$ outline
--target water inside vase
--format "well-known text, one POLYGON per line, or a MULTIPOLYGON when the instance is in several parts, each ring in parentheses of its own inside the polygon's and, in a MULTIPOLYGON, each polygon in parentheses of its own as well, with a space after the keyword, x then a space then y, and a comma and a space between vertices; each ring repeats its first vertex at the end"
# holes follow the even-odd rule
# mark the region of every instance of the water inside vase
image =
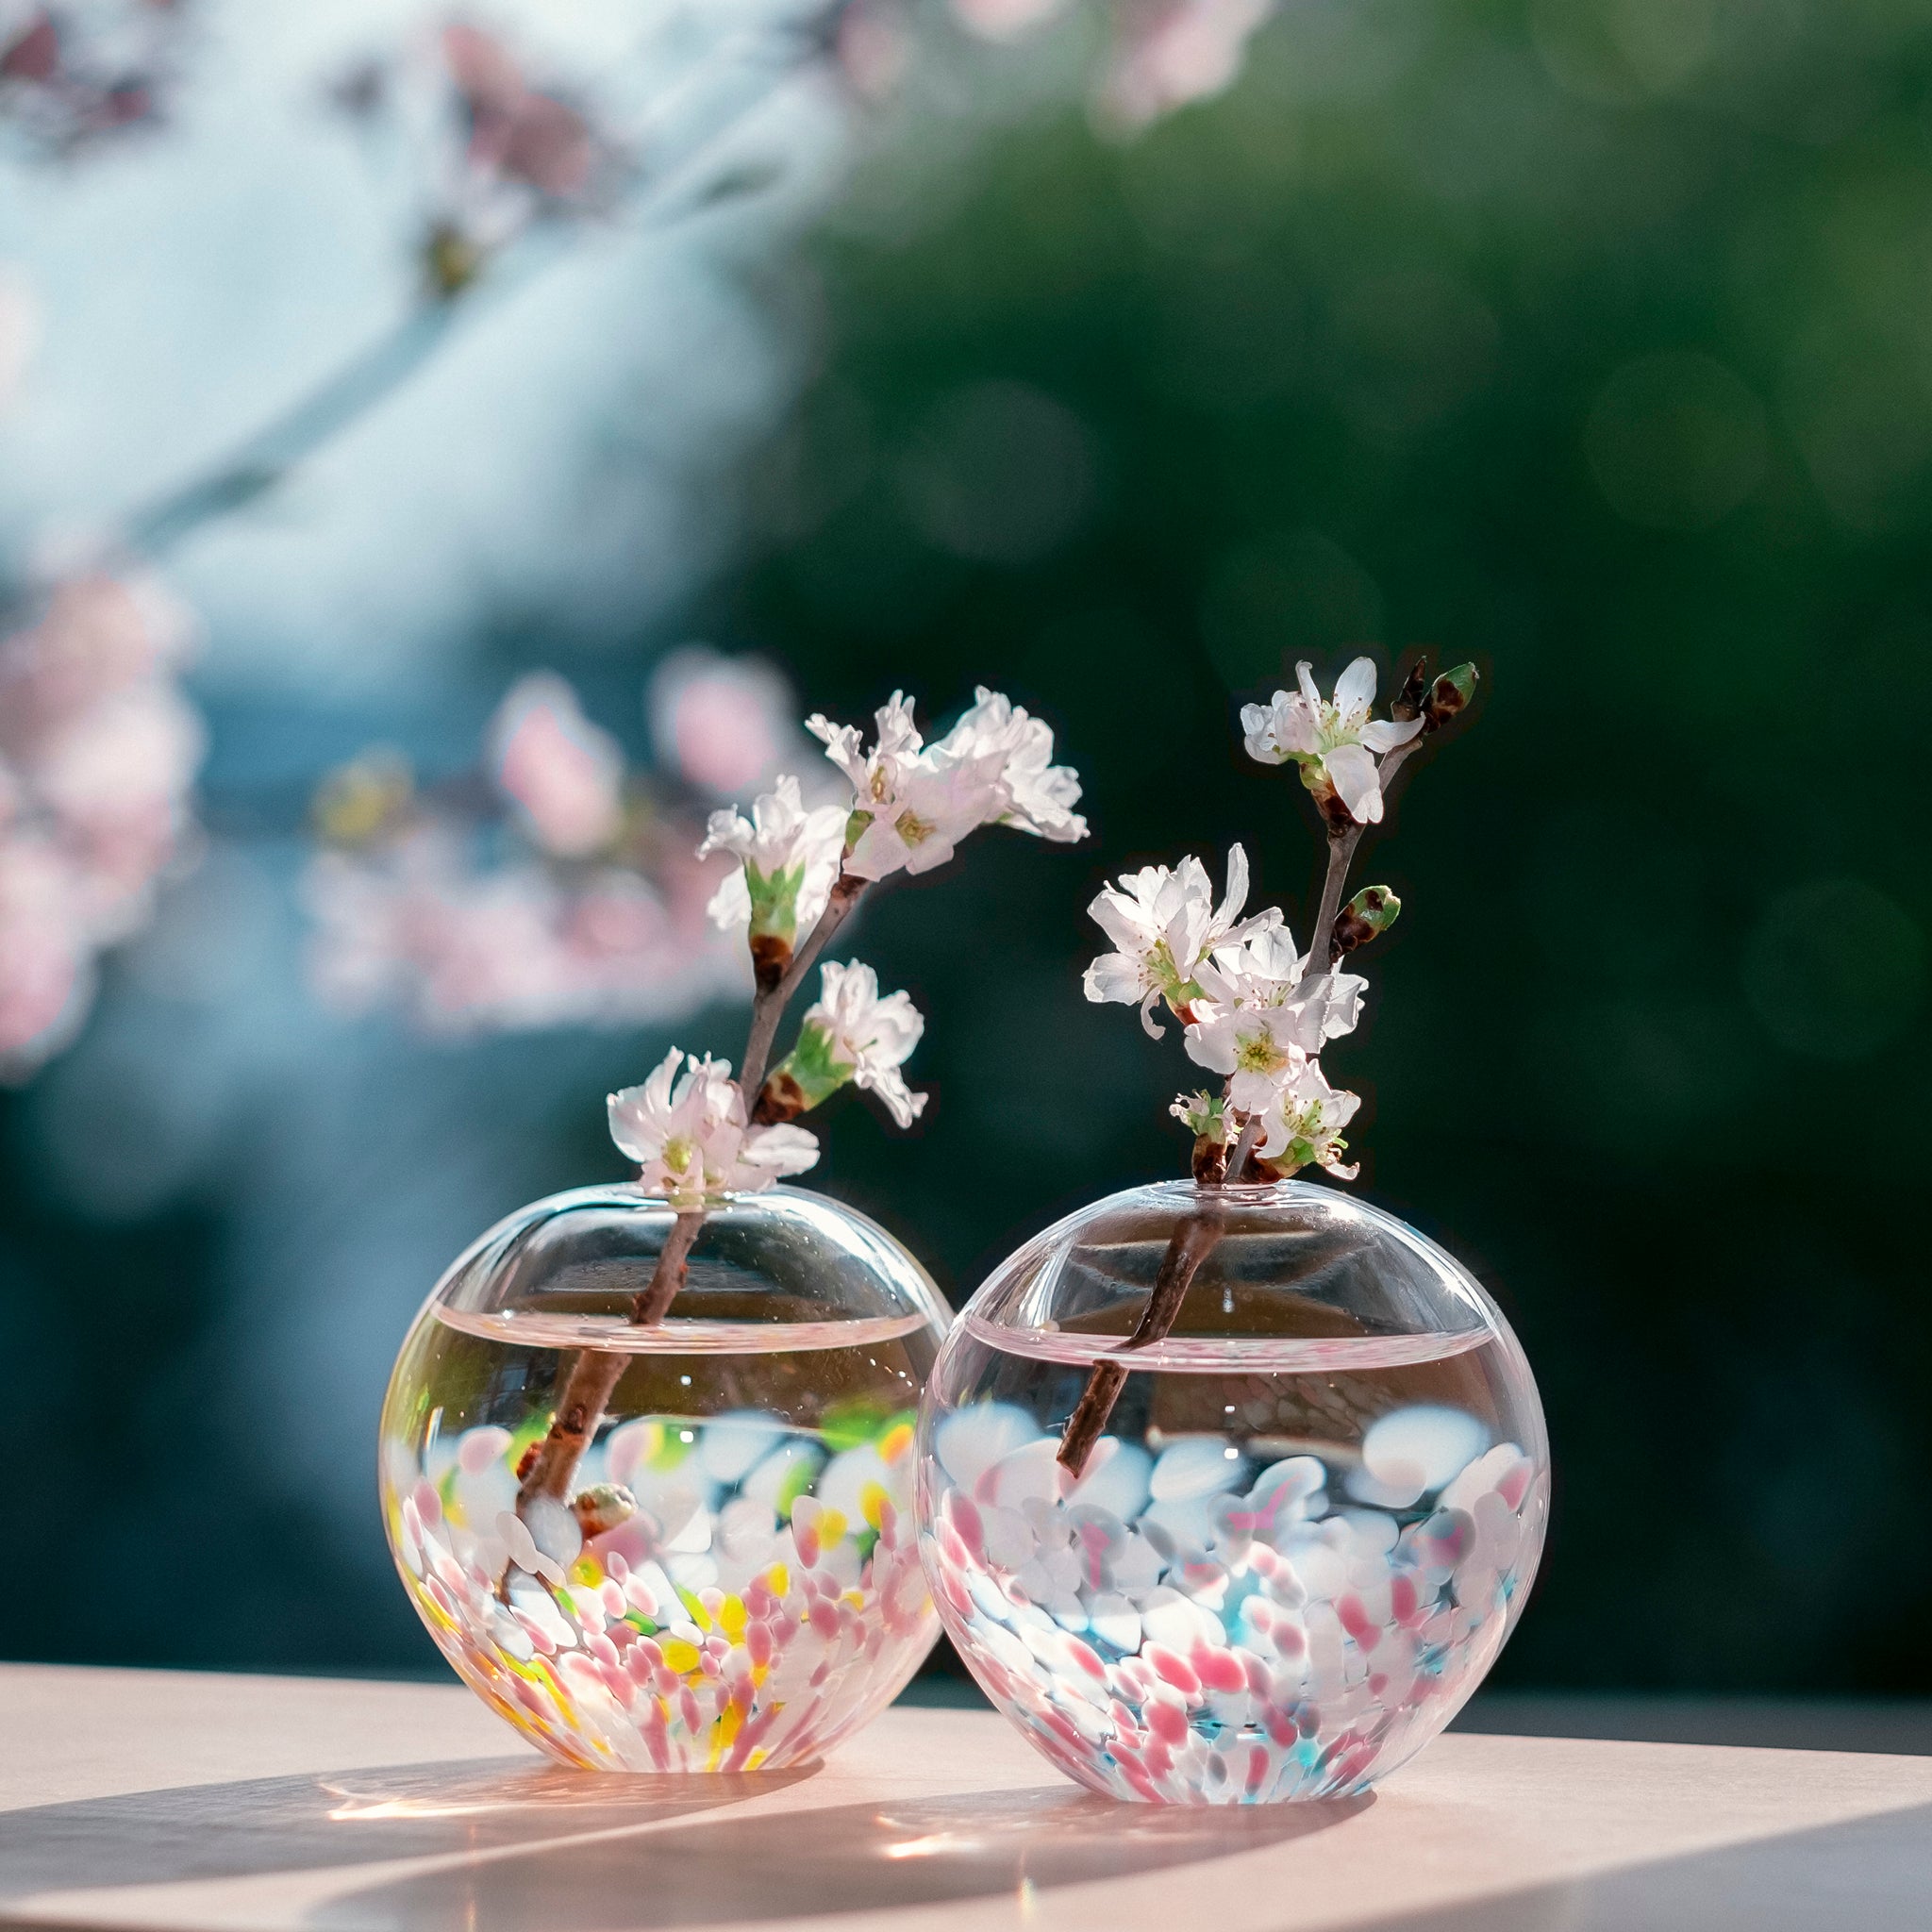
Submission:
POLYGON ((435 1640, 457 1670, 504 1716, 568 1763, 629 1770, 749 1770, 814 1757, 889 1703, 937 1636, 911 1524, 914 1407, 938 1339, 927 1315, 824 1320, 733 1319, 728 1297, 710 1297, 715 1318, 641 1326, 595 1310, 425 1311, 399 1360, 383 1423, 383 1499, 399 1568, 435 1640), (576 1508, 530 1526, 518 1515, 519 1466, 545 1434, 572 1370, 586 1348, 623 1358, 600 1424, 568 1488, 576 1508))
POLYGON ((1089 1786, 1119 1796, 1180 1802, 1258 1802, 1359 1790, 1435 1735, 1484 1673, 1510 1626, 1540 1545, 1545 1500, 1539 1418, 1519 1410, 1513 1344, 1482 1324, 1432 1333, 1363 1334, 1358 1324, 1310 1319, 1335 1333, 1259 1334, 1230 1290, 1224 1334, 1185 1334, 1124 1354, 1120 1331, 1011 1327, 969 1312, 942 1357, 921 1469, 926 1556, 944 1619, 983 1686, 1056 1763, 1089 1786), (1106 1428, 1076 1479, 1055 1457, 1091 1364, 1111 1356, 1131 1366, 1106 1428))

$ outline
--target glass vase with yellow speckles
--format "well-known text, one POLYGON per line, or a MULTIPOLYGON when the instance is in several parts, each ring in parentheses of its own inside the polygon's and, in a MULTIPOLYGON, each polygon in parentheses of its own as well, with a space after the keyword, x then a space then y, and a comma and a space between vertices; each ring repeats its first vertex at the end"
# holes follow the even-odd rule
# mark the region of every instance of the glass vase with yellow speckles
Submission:
POLYGON ((381 1493, 391 1545, 409 1594, 443 1656, 486 1703, 551 1755, 574 1766, 629 1772, 754 1770, 818 1757, 891 1702, 929 1650, 939 1628, 919 1559, 911 1509, 915 1407, 949 1317, 926 1272, 898 1241, 863 1216, 824 1196, 790 1187, 726 1196, 697 1223, 635 1184, 564 1192, 521 1210, 486 1234, 448 1270, 416 1320, 395 1367, 381 1424, 381 1493), (637 1321, 638 1299, 662 1273, 666 1245, 680 1247, 677 1295, 659 1320, 637 1321))

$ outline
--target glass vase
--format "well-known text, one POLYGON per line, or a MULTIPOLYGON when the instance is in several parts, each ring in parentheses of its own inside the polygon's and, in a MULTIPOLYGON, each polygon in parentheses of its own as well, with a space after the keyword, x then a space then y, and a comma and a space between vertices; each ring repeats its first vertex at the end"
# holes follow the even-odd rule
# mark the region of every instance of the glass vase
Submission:
POLYGON ((994 1704, 1058 1766, 1088 1788, 1126 1800, 1222 1804, 1324 1798, 1360 1792, 1441 1731, 1490 1668, 1522 1607, 1545 1535, 1549 1459, 1541 1406, 1525 1357, 1495 1304, 1447 1253, 1397 1220, 1325 1186, 1289 1182, 1208 1190, 1183 1183, 1135 1188, 1074 1214, 1020 1249, 981 1288, 951 1331, 920 1410, 920 1546, 943 1624, 994 1704), (1059 1457, 1063 1434, 1096 1364, 1117 1360, 1125 1379, 1077 1474, 1059 1457), (1166 1338, 1123 1353, 1164 1269, 1193 1271, 1166 1338))
POLYGON ((527 1207, 490 1230, 449 1269, 414 1322, 394 1369, 381 1421, 380 1478, 385 1523, 405 1587, 444 1657, 487 1704, 556 1757, 575 1766, 632 1772, 744 1771, 817 1757, 891 1702, 928 1652, 938 1628, 917 1555, 911 1510, 915 1405, 949 1318, 931 1280, 907 1249, 861 1214, 809 1191, 783 1188, 728 1199, 705 1220, 667 1319, 644 1327, 628 1318, 676 1219, 664 1202, 620 1184, 566 1192, 527 1207), (534 1491, 539 1453, 558 1410, 591 1387, 581 1457, 534 1491))

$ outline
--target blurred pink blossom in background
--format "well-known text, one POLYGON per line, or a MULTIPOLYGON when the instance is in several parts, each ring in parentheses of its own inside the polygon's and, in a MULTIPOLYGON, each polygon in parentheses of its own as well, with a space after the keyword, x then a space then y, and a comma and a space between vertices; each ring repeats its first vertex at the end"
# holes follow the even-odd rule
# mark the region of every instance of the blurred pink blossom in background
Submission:
POLYGON ((1274 0, 1124 0, 1115 12, 1114 42, 1097 83, 1096 107, 1103 119, 1128 130, 1141 128, 1170 110, 1224 92, 1239 76, 1250 38, 1274 11, 1274 0))
POLYGON ((458 97, 468 134, 465 161, 472 174, 481 178, 520 182, 548 200, 569 204, 589 199, 605 153, 586 116, 558 96, 532 88, 505 44, 468 22, 456 21, 444 27, 441 39, 442 55, 458 97))
POLYGON ((753 793, 787 761, 796 758, 804 744, 792 714, 790 686, 779 673, 755 659, 731 659, 698 645, 672 652, 655 671, 646 697, 657 758, 695 789, 722 799, 753 793))
POLYGON ((0 0, 0 123, 41 153, 63 158, 110 136, 155 124, 161 118, 175 73, 187 8, 182 0, 70 0, 64 5, 44 6, 0 0))
POLYGON ((800 745, 786 680, 768 665, 692 647, 668 657, 651 682, 647 711, 658 766, 627 774, 617 740, 586 718, 572 687, 550 672, 530 675, 510 690, 487 731, 488 791, 472 782, 420 791, 395 756, 373 751, 331 778, 317 803, 324 845, 309 865, 304 892, 312 919, 311 978, 320 996, 345 1013, 394 1008, 439 1034, 648 1024, 682 1018, 714 1000, 748 998, 752 981, 742 943, 708 919, 706 908, 730 866, 728 858, 697 859, 705 804, 756 791, 800 745))
POLYGON ((430 825, 411 832, 375 856, 325 850, 310 863, 306 897, 316 926, 311 949, 312 981, 324 1001, 349 1014, 393 1007, 438 1034, 525 1030, 569 1024, 618 1025, 682 1017, 717 998, 749 996, 750 971, 703 919, 703 907, 723 868, 702 875, 694 891, 675 875, 658 883, 635 870, 608 865, 570 878, 527 860, 488 870, 470 863, 461 836, 430 825))
POLYGON ((433 289, 444 298, 463 291, 490 255, 505 247, 540 217, 574 218, 615 210, 631 173, 625 149, 586 104, 561 91, 535 86, 507 43, 469 20, 450 20, 410 52, 364 58, 337 77, 329 92, 335 106, 352 119, 372 125, 394 121, 408 132, 431 202, 427 261, 433 289))
POLYGON ((1010 40, 1066 11, 1067 0, 952 0, 952 11, 961 25, 975 36, 991 41, 1010 40))
POLYGON ((98 574, 70 579, 49 594, 37 617, 0 639, 0 1072, 23 1074, 65 1042, 87 1010, 95 955, 147 922, 158 878, 185 853, 192 831, 191 787, 205 749, 202 724, 175 682, 194 634, 190 617, 150 582, 98 574))
MULTIPOLYGON (((1274 12, 1276 0, 1111 0, 1096 9, 1106 23, 1108 43, 1092 80, 1091 101, 1098 121, 1123 132, 1136 132, 1173 109, 1221 93, 1238 78, 1251 36, 1274 12)), ((950 0, 953 16, 970 34, 991 42, 1015 41, 1071 11, 1069 0, 950 0)))
POLYGON ((535 842, 558 857, 582 858, 610 841, 623 823, 623 754, 615 740, 586 719, 569 684, 550 674, 537 674, 519 681, 500 707, 491 731, 496 785, 521 807, 535 842))

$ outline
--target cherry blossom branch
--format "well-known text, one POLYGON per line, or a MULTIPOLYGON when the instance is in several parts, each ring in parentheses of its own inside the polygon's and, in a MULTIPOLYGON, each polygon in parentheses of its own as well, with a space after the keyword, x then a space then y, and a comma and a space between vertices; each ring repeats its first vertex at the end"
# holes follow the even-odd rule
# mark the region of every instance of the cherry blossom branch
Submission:
POLYGON ((1231 1184, 1241 1181, 1253 1153, 1262 1135, 1265 1124, 1262 1114, 1254 1114, 1248 1118, 1229 1156, 1224 1175, 1225 1182, 1231 1184))
POLYGON ((443 341, 456 315, 454 296, 417 305, 398 325, 329 375, 308 394, 197 476, 169 490, 126 518, 124 541, 133 550, 156 556, 207 524, 248 506, 282 482, 303 462, 403 385, 443 341))
MULTIPOLYGON (((1186 1219, 1176 1227, 1163 1266, 1141 1319, 1123 1353, 1164 1340, 1171 1331, 1196 1271, 1219 1242, 1222 1223, 1219 1201, 1186 1219)), ((1129 1370, 1116 1359, 1107 1359, 1095 1364, 1063 1436, 1057 1460, 1076 1476, 1110 1417, 1129 1370)), ((1307 958, 1309 971, 1319 974, 1332 970, 1333 933, 1345 880, 1365 826, 1348 817, 1345 826, 1336 824, 1324 808, 1328 824, 1326 870, 1307 958)), ((1257 1112, 1247 1119, 1230 1153, 1220 1187, 1241 1182, 1264 1130, 1263 1117, 1257 1112)), ((1380 767, 1386 784, 1411 748, 1404 744, 1387 754, 1380 767)))
POLYGON ((1112 1412, 1132 1366, 1121 1357, 1162 1341, 1171 1331, 1198 1270, 1218 1245, 1223 1224, 1223 1210, 1218 1191, 1179 1223, 1173 1233, 1144 1310, 1133 1332, 1115 1354, 1096 1361, 1063 1434, 1056 1460, 1077 1478, 1112 1412))
POLYGON ((740 1084, 750 1107, 756 1108, 775 1038, 787 1004, 820 954, 856 907, 871 882, 842 872, 832 887, 826 906, 807 940, 796 949, 779 979, 769 989, 761 986, 755 996, 746 1046, 740 1073, 740 1084))
MULTIPOLYGON (((477 285, 473 273, 434 282, 421 302, 390 332, 350 358, 298 402, 198 475, 166 491, 127 519, 125 537, 128 547, 153 555, 162 551, 208 523, 247 506, 285 480, 296 468, 404 384, 446 338, 465 292, 477 285)), ((701 138, 658 169, 631 213, 666 225, 708 209, 728 195, 745 193, 767 184, 769 177, 743 174, 696 192, 690 192, 690 175, 798 71, 825 54, 827 28, 805 23, 775 37, 780 55, 744 95, 704 125, 701 138)))
MULTIPOLYGON (((1428 683, 1425 662, 1414 663, 1392 707, 1391 725, 1374 725, 1367 715, 1374 679, 1368 659, 1358 659, 1338 685, 1336 704, 1324 706, 1305 664, 1299 667, 1302 698, 1277 692, 1274 708, 1250 707, 1242 714, 1250 754, 1272 763, 1295 756, 1321 814, 1326 837, 1326 865, 1302 979, 1325 982, 1345 951, 1386 928, 1400 906, 1384 888, 1350 904, 1347 925, 1340 926, 1346 878, 1369 822, 1381 819, 1390 789, 1418 744, 1464 708, 1476 684, 1474 665, 1462 665, 1428 683), (1330 733, 1320 755, 1310 752, 1307 729, 1318 719, 1330 733)), ((1057 1460, 1077 1477, 1111 1415, 1130 1369, 1118 1357, 1165 1339, 1177 1319, 1190 1284, 1221 1238, 1226 1187, 1242 1181, 1265 1128, 1263 1110, 1248 1114, 1224 1161, 1219 1158, 1219 1138, 1197 1135, 1193 1170, 1202 1203, 1177 1224, 1141 1322, 1117 1355, 1096 1361, 1063 1434, 1057 1460)), ((1146 983, 1124 955, 1096 960, 1088 976, 1089 998, 1131 1000, 1146 983)), ((1136 928, 1136 914, 1146 908, 1105 892, 1091 909, 1111 938, 1147 941, 1136 928)), ((1217 943, 1209 930, 1191 967, 1177 967, 1162 953, 1170 977, 1152 984, 1186 1020, 1173 982, 1205 967, 1217 943)), ((1235 1078, 1231 1077, 1214 1117, 1221 1122, 1234 1114, 1235 1078)))
MULTIPOLYGON (((1332 971, 1339 956, 1335 942, 1336 923, 1341 910, 1345 882, 1367 825, 1349 819, 1343 826, 1328 822, 1326 871, 1307 956, 1309 969, 1317 974, 1332 971)), ((1380 761, 1380 780, 1385 808, 1392 784, 1408 757, 1426 741, 1420 736, 1389 751, 1380 761)))
MULTIPOLYGON (((576 1472, 602 1422, 607 1406, 628 1362, 624 1353, 586 1349, 575 1356, 559 1394, 549 1431, 523 1466, 515 1506, 521 1520, 541 1500, 561 1504, 575 1480, 576 1472)), ((817 924, 775 984, 757 992, 740 1082, 748 1108, 755 1108, 774 1038, 787 1004, 820 953, 851 912, 870 882, 841 874, 817 924)), ((658 1256, 651 1280, 633 1299, 627 1320, 638 1326, 660 1324, 688 1277, 688 1257, 709 1215, 708 1208, 679 1213, 658 1256)))
MULTIPOLYGON (((629 1362, 624 1352, 583 1350, 575 1356, 556 1404, 551 1427, 522 1466, 515 1511, 525 1519, 529 1508, 540 1497, 561 1503, 571 1489, 583 1456, 593 1440, 610 1397, 629 1362)), ((649 1282, 634 1295, 628 1315, 630 1324, 643 1326, 660 1324, 688 1277, 688 1257, 708 1217, 702 1210, 678 1214, 666 1239, 649 1282)))
MULTIPOLYGON (((792 994, 874 881, 945 862, 960 839, 983 824, 1002 824, 1065 842, 1085 836, 1076 773, 1051 763, 1052 730, 1000 693, 984 689, 944 739, 926 748, 903 691, 877 711, 878 739, 869 755, 858 731, 815 715, 806 722, 866 803, 804 811, 797 780, 784 776, 754 804, 750 821, 728 809, 713 814, 699 856, 719 848, 738 854, 743 870, 721 888, 708 909, 722 925, 744 919, 758 990, 738 1080, 726 1065, 672 1051, 644 1083, 608 1097, 613 1140, 639 1163, 641 1184, 681 1205, 648 1289, 633 1303, 631 1321, 646 1324, 665 1318, 714 1195, 808 1170, 819 1154, 815 1139, 791 1122, 848 1082, 869 1089, 904 1127, 924 1105, 897 1073, 924 1028, 905 992, 880 998, 873 970, 858 963, 823 967, 823 998, 808 1012, 798 1044, 768 1081, 776 1030, 792 994), (809 878, 826 896, 809 935, 793 950, 799 898, 809 878)), ((539 1511, 532 1536, 574 1548, 569 1527, 540 1505, 560 1505, 623 1371, 587 1352, 573 1363, 548 1436, 520 1473, 519 1515, 539 1511)), ((610 1499, 577 1498, 580 1528, 610 1499)))

